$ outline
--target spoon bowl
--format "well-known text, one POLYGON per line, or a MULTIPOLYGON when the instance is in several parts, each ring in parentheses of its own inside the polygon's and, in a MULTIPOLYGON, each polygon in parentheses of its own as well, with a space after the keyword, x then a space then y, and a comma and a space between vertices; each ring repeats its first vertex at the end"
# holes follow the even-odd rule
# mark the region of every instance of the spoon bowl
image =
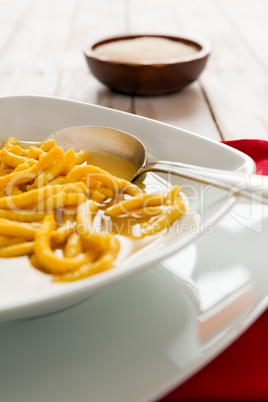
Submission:
POLYGON ((107 155, 127 161, 136 167, 137 171, 143 166, 145 166, 147 159, 147 154, 146 149, 142 142, 137 138, 130 134, 116 129, 105 127, 77 126, 79 127, 72 127, 63 129, 56 132, 49 136, 49 138, 54 138, 59 146, 60 146, 64 149, 74 148, 76 150, 84 149, 90 152, 95 152, 107 155))
POLYGON ((268 176, 261 176, 252 174, 249 176, 239 173, 216 169, 209 168, 177 162, 163 161, 154 161, 148 162, 148 158, 146 149, 143 143, 136 137, 126 132, 112 128, 106 127, 77 126, 63 129, 52 134, 47 138, 54 138, 59 146, 64 149, 73 148, 77 150, 84 149, 90 152, 96 152, 120 159, 131 164, 135 168, 127 179, 131 181, 135 181, 143 174, 150 171, 170 173, 186 178, 221 188, 229 191, 233 194, 241 194, 252 199, 263 202, 268 203, 268 176))

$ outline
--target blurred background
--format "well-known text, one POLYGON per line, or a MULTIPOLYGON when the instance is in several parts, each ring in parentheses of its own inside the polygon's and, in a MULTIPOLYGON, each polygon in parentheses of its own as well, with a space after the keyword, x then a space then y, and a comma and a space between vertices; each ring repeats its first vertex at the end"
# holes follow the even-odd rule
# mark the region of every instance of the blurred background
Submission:
POLYGON ((268 56, 268 47, 266 41, 268 34, 268 1, 262 0, 88 0, 0 0, 0 95, 29 94, 37 94, 61 97, 97 104, 145 116, 172 124, 217 140, 244 138, 268 138, 268 80, 267 76, 268 56), (207 40, 212 46, 213 51, 205 70, 198 81, 176 94, 152 98, 134 97, 116 94, 100 83, 89 72, 82 50, 89 42, 110 35, 128 33, 145 33, 155 33, 186 34, 207 40))

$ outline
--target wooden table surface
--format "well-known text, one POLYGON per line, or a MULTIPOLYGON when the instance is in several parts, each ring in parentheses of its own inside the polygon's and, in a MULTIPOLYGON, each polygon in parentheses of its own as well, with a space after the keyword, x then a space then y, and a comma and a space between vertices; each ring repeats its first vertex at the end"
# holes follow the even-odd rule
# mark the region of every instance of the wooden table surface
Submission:
POLYGON ((0 0, 0 96, 19 94, 37 94, 60 97, 92 103, 133 113, 166 122, 216 140, 226 140, 244 138, 268 139, 268 48, 266 39, 268 38, 268 1, 260 0, 97 0, 0 0), (177 34, 182 33, 203 38, 211 43, 213 51, 206 68, 199 80, 179 93, 166 96, 145 98, 116 94, 100 83, 89 72, 82 50, 88 42, 108 35, 135 32, 145 32, 177 34))

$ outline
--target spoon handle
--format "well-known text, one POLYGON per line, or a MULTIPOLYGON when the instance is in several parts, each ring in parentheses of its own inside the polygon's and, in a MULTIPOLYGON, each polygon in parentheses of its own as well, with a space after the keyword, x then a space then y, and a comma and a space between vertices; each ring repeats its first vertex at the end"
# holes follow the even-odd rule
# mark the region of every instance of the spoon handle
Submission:
POLYGON ((247 175, 239 173, 216 169, 201 167, 173 162, 163 161, 149 162, 146 166, 139 170, 135 178, 139 177, 142 173, 153 171, 158 172, 171 173, 179 176, 215 186, 222 189, 228 190, 233 194, 240 194, 249 198, 268 204, 268 176, 265 176, 253 174, 247 175))

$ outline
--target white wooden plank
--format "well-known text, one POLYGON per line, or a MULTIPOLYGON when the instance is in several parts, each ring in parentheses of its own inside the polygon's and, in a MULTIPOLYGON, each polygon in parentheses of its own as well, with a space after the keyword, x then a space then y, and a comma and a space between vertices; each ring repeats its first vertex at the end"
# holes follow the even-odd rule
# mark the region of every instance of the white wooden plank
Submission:
MULTIPOLYGON (((200 85, 196 82, 179 93, 166 96, 145 98, 139 97, 135 97, 135 112, 140 115, 159 120, 200 134, 207 137, 217 140, 221 139, 219 132, 210 111, 200 85)), ((131 0, 129 10, 130 14, 129 19, 130 32, 150 32, 176 34, 183 31, 174 16, 173 4, 169 1, 165 2, 152 0, 131 0)))
POLYGON ((32 0, 22 0, 19 2, 16 0, 1 0, 0 3, 0 56, 2 57, 4 53, 8 48, 9 44, 13 37, 19 29, 22 21, 26 15, 32 4, 32 0))
POLYGON ((215 140, 221 140, 219 132, 209 110, 207 103, 205 102, 203 94, 198 83, 196 82, 186 88, 182 91, 178 93, 170 95, 151 98, 136 98, 135 101, 136 110, 137 114, 145 116, 168 123, 173 125, 215 140))
POLYGON ((268 48, 267 44, 268 34, 268 1, 262 0, 221 0, 220 3, 221 8, 225 13, 226 18, 229 18, 230 23, 232 23, 237 34, 241 36, 252 55, 260 63, 261 63, 265 71, 268 71, 268 48))
POLYGON ((69 21, 71 20, 76 0, 58 0, 57 2, 50 0, 45 1, 37 0, 33 2, 27 14, 21 22, 17 33, 10 41, 9 45, 1 59, 1 72, 5 79, 0 81, 0 93, 3 95, 15 93, 33 93, 53 95, 58 82, 58 76, 62 61, 62 55, 65 48, 69 32, 69 21))
POLYGON ((128 6, 127 10, 128 16, 128 28, 130 32, 149 33, 156 33, 177 34, 177 27, 176 22, 172 13, 171 3, 170 0, 128 0, 128 6))
POLYGON ((71 29, 72 33, 69 44, 64 55, 64 63, 61 74, 60 84, 55 95, 64 97, 97 104, 129 112, 132 112, 132 101, 130 97, 123 95, 116 94, 95 79, 90 72, 86 63, 82 50, 87 44, 102 37, 113 35, 126 32, 124 0, 113 0, 113 2, 107 2, 107 0, 83 0, 79 5, 79 11, 71 29))
POLYGON ((205 0, 201 2, 196 0, 189 0, 185 2, 181 0, 174 0, 173 4, 177 11, 177 18, 189 33, 207 38, 213 44, 213 53, 201 80, 212 108, 216 120, 224 139, 253 138, 268 139, 268 93, 267 89, 268 85, 267 75, 251 53, 228 19, 226 19, 216 1, 205 0))

